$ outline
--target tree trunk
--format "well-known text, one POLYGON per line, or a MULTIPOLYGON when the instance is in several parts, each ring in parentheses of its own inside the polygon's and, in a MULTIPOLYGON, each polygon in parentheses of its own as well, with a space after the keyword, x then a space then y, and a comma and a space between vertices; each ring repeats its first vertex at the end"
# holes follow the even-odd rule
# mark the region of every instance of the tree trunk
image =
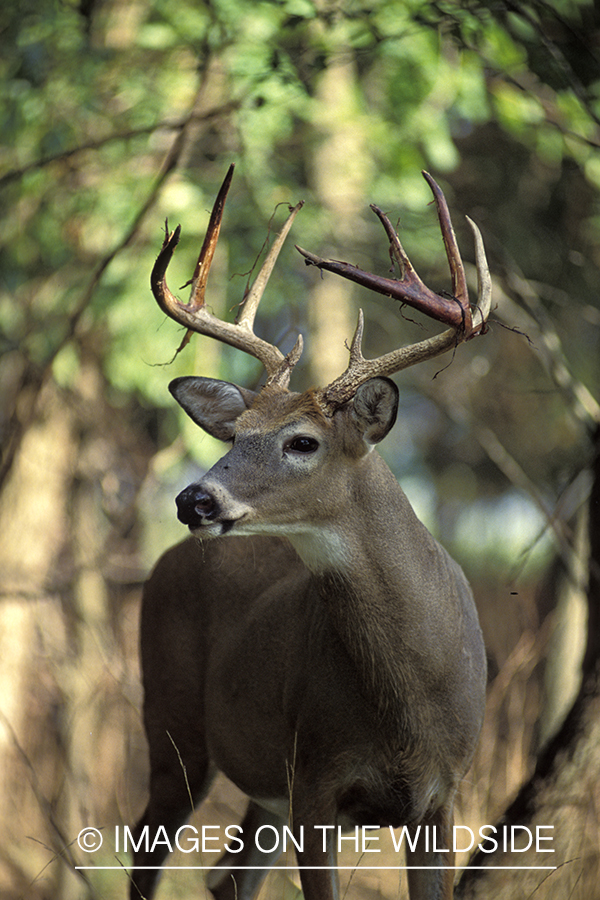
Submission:
MULTIPOLYGON (((354 62, 349 58, 329 64, 322 75, 319 92, 324 112, 319 125, 323 138, 314 156, 312 175, 319 206, 330 212, 334 225, 334 240, 340 249, 356 243, 357 227, 361 220, 364 184, 367 173, 367 157, 365 151, 365 136, 358 126, 355 106, 356 88, 356 75, 354 62)), ((356 317, 350 303, 352 289, 350 283, 336 276, 326 274, 319 278, 311 293, 309 304, 310 341, 309 345, 311 377, 316 384, 324 385, 332 381, 346 369, 348 362, 348 347, 356 326, 356 317)))
MULTIPOLYGON (((125 492, 110 480, 123 478, 123 467, 132 457, 119 442, 120 418, 104 401, 104 384, 94 363, 81 372, 77 392, 66 395, 49 379, 38 398, 34 415, 25 430, 0 496, 0 795, 0 895, 4 897, 56 898, 66 899, 97 896, 90 884, 82 891, 83 875, 74 869, 91 861, 77 846, 78 832, 86 826, 106 827, 123 817, 130 822, 140 807, 139 782, 126 776, 132 750, 140 733, 136 606, 128 601, 137 592, 114 586, 115 575, 109 552, 117 518, 107 514, 107 499, 125 492)), ((137 766, 139 779, 145 772, 144 764, 137 766)))

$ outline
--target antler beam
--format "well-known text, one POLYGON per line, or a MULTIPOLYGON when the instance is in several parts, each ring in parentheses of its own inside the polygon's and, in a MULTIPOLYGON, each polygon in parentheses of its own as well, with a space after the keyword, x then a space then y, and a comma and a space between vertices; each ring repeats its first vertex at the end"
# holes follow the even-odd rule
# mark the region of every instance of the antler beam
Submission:
POLYGON ((293 208, 281 231, 277 236, 252 287, 243 298, 235 324, 220 320, 210 312, 205 303, 205 295, 208 276, 218 239, 227 195, 235 168, 231 164, 215 201, 206 234, 191 281, 191 294, 189 304, 181 303, 170 290, 166 281, 166 272, 180 238, 181 230, 180 225, 170 234, 167 227, 164 242, 151 274, 151 288, 156 301, 165 314, 188 330, 179 349, 187 343, 191 332, 201 333, 248 353, 261 362, 267 373, 267 384, 276 384, 287 387, 292 369, 302 353, 302 337, 300 336, 291 352, 285 357, 277 347, 256 336, 253 331, 254 317, 277 258, 296 215, 303 206, 302 201, 293 208))
POLYGON ((400 268, 400 279, 390 279, 366 272, 350 264, 333 260, 324 260, 297 246, 307 264, 332 272, 420 310, 432 318, 451 326, 447 331, 426 340, 396 350, 374 360, 366 360, 362 354, 363 315, 361 310, 351 346, 348 368, 340 377, 318 393, 323 407, 329 414, 353 396, 360 384, 375 376, 390 375, 427 359, 435 357, 485 331, 491 304, 491 281, 481 234, 473 221, 467 219, 474 233, 478 279, 478 304, 473 315, 470 305, 464 269, 444 194, 431 176, 422 172, 433 193, 451 274, 452 298, 435 293, 424 284, 414 269, 388 217, 375 205, 370 206, 382 221, 390 242, 390 255, 400 268))

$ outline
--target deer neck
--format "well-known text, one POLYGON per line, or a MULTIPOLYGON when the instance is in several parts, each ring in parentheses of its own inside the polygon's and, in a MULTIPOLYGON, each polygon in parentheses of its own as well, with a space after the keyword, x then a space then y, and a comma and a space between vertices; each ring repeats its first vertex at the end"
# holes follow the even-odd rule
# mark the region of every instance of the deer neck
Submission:
POLYGON ((331 497, 319 500, 325 514, 308 525, 288 533, 289 539, 306 566, 316 575, 351 582, 359 593, 363 590, 372 595, 380 590, 386 595, 398 593, 399 580, 409 587, 412 579, 418 579, 421 561, 440 548, 416 516, 405 494, 382 458, 374 450, 356 464, 353 476, 345 485, 331 487, 331 497), (329 516, 327 509, 334 510, 329 516))
POLYGON ((354 496, 350 514, 340 521, 324 524, 316 535, 294 535, 290 538, 298 553, 313 573, 327 614, 354 662, 364 689, 373 699, 382 715, 392 713, 402 728, 397 712, 405 707, 406 685, 409 678, 413 681, 415 668, 421 666, 422 653, 436 654, 430 643, 437 639, 432 606, 434 601, 440 622, 445 619, 444 596, 448 594, 447 579, 451 561, 416 517, 406 497, 390 471, 378 455, 371 453, 352 489, 354 496))

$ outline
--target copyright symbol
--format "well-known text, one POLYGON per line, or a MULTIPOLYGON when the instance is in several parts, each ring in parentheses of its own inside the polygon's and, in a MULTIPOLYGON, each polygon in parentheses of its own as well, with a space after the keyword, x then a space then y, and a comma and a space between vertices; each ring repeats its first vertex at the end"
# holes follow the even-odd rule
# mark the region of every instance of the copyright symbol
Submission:
POLYGON ((103 840, 102 834, 97 828, 91 827, 86 827, 80 831, 77 838, 77 842, 80 849, 85 852, 93 852, 97 850, 102 846, 103 840))

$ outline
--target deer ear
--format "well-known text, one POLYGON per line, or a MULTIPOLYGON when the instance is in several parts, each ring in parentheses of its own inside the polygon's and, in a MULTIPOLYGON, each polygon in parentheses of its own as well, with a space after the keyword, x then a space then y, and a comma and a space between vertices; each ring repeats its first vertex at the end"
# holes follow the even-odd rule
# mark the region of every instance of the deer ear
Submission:
POLYGON ((231 383, 203 377, 181 377, 173 380, 169 385, 169 389, 176 400, 193 421, 209 434, 222 441, 232 441, 236 420, 252 403, 257 394, 231 383))
POLYGON ((396 420, 399 398, 398 390, 395 384, 390 379, 383 377, 375 377, 361 385, 357 390, 353 400, 352 416, 364 438, 369 444, 375 444, 381 441, 389 432, 396 420))

